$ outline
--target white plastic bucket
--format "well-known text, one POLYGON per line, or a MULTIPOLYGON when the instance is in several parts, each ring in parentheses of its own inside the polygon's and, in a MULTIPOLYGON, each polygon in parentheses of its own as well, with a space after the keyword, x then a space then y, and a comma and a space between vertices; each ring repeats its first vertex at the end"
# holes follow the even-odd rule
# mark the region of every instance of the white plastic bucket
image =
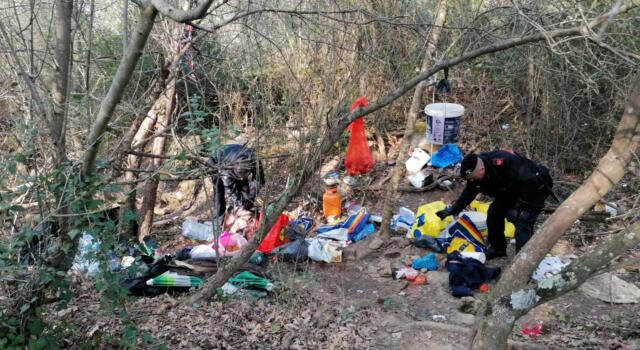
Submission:
POLYGON ((439 144, 456 143, 459 133, 462 117, 464 113, 464 108, 462 105, 450 103, 434 103, 426 106, 425 109, 427 129, 427 141, 432 144, 439 144))

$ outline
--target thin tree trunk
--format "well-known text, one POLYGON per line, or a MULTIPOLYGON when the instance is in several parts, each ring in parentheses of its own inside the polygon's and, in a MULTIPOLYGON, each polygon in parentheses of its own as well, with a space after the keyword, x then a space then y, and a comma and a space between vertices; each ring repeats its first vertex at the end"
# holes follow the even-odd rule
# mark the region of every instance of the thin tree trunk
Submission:
POLYGON ((153 6, 148 5, 141 10, 141 14, 136 29, 135 29, 130 42, 119 65, 109 89, 101 104, 96 120, 87 138, 87 149, 83 155, 83 166, 82 173, 86 175, 92 174, 95 169, 95 161, 99 152, 100 141, 117 105, 120 101, 131 76, 142 53, 158 12, 153 6))
MULTIPOLYGON (((513 299, 514 292, 525 288, 532 274, 540 262, 558 240, 582 214, 586 212, 614 187, 626 172, 627 166, 638 148, 640 141, 640 82, 636 82, 624 113, 620 121, 610 149, 600 161, 597 167, 587 180, 568 198, 562 203, 552 216, 548 218, 515 258, 514 262, 504 274, 494 288, 484 307, 483 314, 487 316, 478 323, 478 331, 474 338, 473 349, 497 349, 506 347, 506 341, 517 318, 509 317, 509 305, 505 304, 505 300, 513 299)), ((613 258, 612 254, 609 260, 613 258)))
MULTIPOLYGON (((396 204, 398 199, 398 187, 404 172, 404 165, 406 154, 410 141, 415 129, 415 122, 420 111, 422 94, 427 85, 426 80, 422 80, 415 88, 412 103, 406 120, 404 136, 400 142, 396 163, 392 171, 391 183, 386 192, 382 212, 382 238, 386 240, 390 237, 389 230, 389 226, 391 219, 392 211, 396 204)), ((439 4, 435 22, 430 34, 425 52, 425 56, 423 60, 421 70, 424 71, 432 64, 434 55, 437 47, 441 31, 446 19, 446 15, 448 9, 446 0, 442 0, 439 4)))
POLYGON ((92 118, 92 113, 91 108, 92 102, 90 97, 91 80, 91 57, 93 42, 93 31, 95 12, 95 0, 90 0, 90 6, 89 23, 88 30, 87 49, 85 61, 85 87, 86 115, 88 132, 90 127, 92 118))
MULTIPOLYGON (((113 157, 119 158, 119 154, 125 154, 126 150, 131 149, 132 145, 146 138, 152 131, 159 114, 162 113, 163 104, 166 104, 162 97, 167 92, 161 92, 164 87, 164 73, 162 73, 158 80, 158 94, 155 96, 154 103, 145 116, 138 122, 134 122, 127 135, 125 135, 120 148, 113 157)), ((121 212, 121 219, 124 219, 126 213, 137 213, 136 197, 137 195, 135 181, 138 177, 138 174, 132 171, 125 171, 124 181, 129 184, 125 186, 126 200, 125 205, 121 212)), ((121 220, 122 224, 122 230, 128 240, 137 236, 139 229, 139 224, 138 220, 121 220)), ((128 169, 136 169, 140 167, 141 160, 139 155, 129 154, 123 166, 128 169)), ((164 72, 164 68, 161 66, 159 71, 164 72)))
MULTIPOLYGON (((53 111, 50 129, 52 133, 51 137, 55 148, 54 165, 61 165, 66 159, 66 128, 68 112, 68 101, 71 67, 73 59, 72 54, 72 47, 71 18, 74 5, 72 0, 61 0, 56 3, 56 40, 55 53, 57 63, 52 92, 53 102, 53 111)), ((68 234, 70 227, 69 219, 63 215, 70 213, 66 204, 56 209, 56 214, 64 214, 57 218, 59 233, 60 247, 75 247, 75 241, 68 234)), ((71 259, 63 249, 58 249, 49 259, 50 266, 59 267, 70 266, 71 259)), ((62 191, 54 191, 57 203, 65 203, 66 192, 62 191)))
MULTIPOLYGON (((159 181, 157 175, 148 180, 144 187, 144 194, 143 201, 141 206, 140 215, 142 219, 137 239, 141 242, 151 231, 159 181)), ((162 97, 165 103, 164 111, 156 123, 156 129, 166 128, 171 122, 171 117, 173 113, 175 105, 176 90, 175 79, 168 83, 169 87, 166 92, 162 97)), ((151 154, 163 155, 166 141, 166 136, 158 136, 153 141, 151 154)), ((151 164, 148 170, 155 171, 159 169, 163 161, 163 158, 155 158, 151 160, 151 164)))
POLYGON ((129 25, 128 18, 129 4, 128 0, 124 0, 123 3, 122 13, 123 35, 123 52, 127 50, 129 39, 129 25))

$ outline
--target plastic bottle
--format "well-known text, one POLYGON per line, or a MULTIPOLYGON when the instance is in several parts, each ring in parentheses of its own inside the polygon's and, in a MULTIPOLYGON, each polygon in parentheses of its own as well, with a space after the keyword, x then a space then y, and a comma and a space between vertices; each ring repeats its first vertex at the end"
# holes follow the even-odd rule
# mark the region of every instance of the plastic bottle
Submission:
POLYGON ((323 196, 323 214, 326 219, 332 216, 337 217, 341 216, 341 199, 339 194, 337 188, 327 188, 323 196))
POLYGON ((182 227, 182 233, 185 237, 196 240, 205 241, 213 241, 213 229, 211 225, 204 224, 200 223, 192 219, 188 219, 183 222, 182 227))

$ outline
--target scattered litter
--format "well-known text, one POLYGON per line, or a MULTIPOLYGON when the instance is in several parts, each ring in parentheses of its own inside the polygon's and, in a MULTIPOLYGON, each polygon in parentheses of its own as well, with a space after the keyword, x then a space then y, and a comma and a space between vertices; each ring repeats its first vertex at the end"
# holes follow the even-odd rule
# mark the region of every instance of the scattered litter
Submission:
POLYGON ((298 239, 291 242, 285 244, 274 249, 271 253, 276 256, 281 260, 290 262, 301 261, 305 261, 308 257, 308 253, 309 243, 303 239, 298 239))
POLYGON ((222 229, 222 231, 226 231, 242 235, 249 240, 252 238, 259 225, 259 216, 252 212, 241 207, 237 207, 225 214, 222 229))
POLYGON ((393 271, 393 278, 396 279, 405 279, 411 281, 415 280, 419 274, 420 273, 416 270, 410 267, 404 267, 400 269, 398 269, 393 271))
POLYGON ((532 279, 537 282, 539 282, 549 277, 560 273, 562 269, 570 263, 563 262, 560 258, 553 256, 546 256, 540 263, 537 268, 532 275, 532 279))
POLYGON ((88 277, 93 277, 97 275, 100 270, 100 265, 96 256, 100 250, 100 243, 91 235, 85 232, 82 235, 78 243, 78 248, 71 269, 73 271, 84 275, 88 277))
POLYGON ((413 260, 411 267, 416 270, 419 270, 426 269, 430 271, 434 271, 438 269, 438 262, 434 253, 431 252, 429 253, 423 257, 416 259, 413 260))
POLYGON ((262 265, 265 260, 265 256, 264 253, 256 251, 256 252, 253 253, 248 262, 251 264, 258 265, 262 265))
POLYGON ((275 287, 274 284, 267 279, 263 277, 257 276, 249 271, 243 271, 228 280, 228 282, 239 288, 245 288, 258 289, 266 291, 271 291, 275 287))
POLYGON ((441 183, 441 184, 443 187, 448 189, 453 187, 453 182, 449 180, 443 180, 441 183))
MULTIPOLYGON (((464 106, 452 103, 433 103, 426 106, 424 110, 426 117, 426 124, 428 128, 427 137, 428 143, 439 144, 454 142, 457 140, 460 129, 461 120, 464 113, 464 106)), ((450 87, 445 73, 445 79, 443 79, 436 85, 436 89, 439 93, 450 91, 450 87)))
POLYGON ((340 263, 342 260, 342 251, 338 250, 341 246, 338 242, 328 239, 313 237, 315 238, 308 238, 305 240, 309 243, 308 250, 308 257, 315 261, 320 261, 330 263, 340 263))
POLYGON ((415 220, 407 236, 410 239, 414 239, 426 235, 434 237, 438 237, 440 233, 452 219, 450 216, 442 220, 435 213, 446 208, 446 204, 442 201, 435 201, 423 205, 418 208, 415 220))
POLYGON ((285 214, 280 214, 274 225, 270 230, 258 247, 257 250, 266 254, 270 254, 273 249, 286 243, 288 240, 285 234, 285 228, 289 223, 289 217, 285 214))
POLYGON ((522 334, 527 335, 528 337, 533 339, 536 338, 542 334, 543 325, 544 325, 543 321, 539 321, 534 324, 531 325, 528 321, 523 324, 522 334))
MULTIPOLYGON (((485 243, 482 235, 470 218, 466 215, 461 215, 448 229, 449 240, 447 248, 447 253, 450 254, 454 252, 484 253, 485 249, 485 243)), ((484 254, 477 259, 483 263, 484 263, 484 254)), ((477 255, 471 255, 472 258, 477 258, 477 255)))
POLYGON ((405 163, 406 168, 409 173, 416 173, 420 171, 429 161, 431 157, 428 153, 421 148, 417 147, 413 151, 412 155, 405 163))
POLYGON ((611 273, 605 273, 588 280, 579 288, 581 292, 589 296, 609 303, 626 304, 632 303, 633 304, 640 302, 640 288, 619 278, 611 273))
POLYGON ((410 182, 412 186, 419 189, 429 185, 430 184, 434 182, 433 174, 431 174, 425 175, 424 171, 419 171, 414 174, 413 174, 408 177, 410 182))
POLYGON ((447 255, 446 267, 449 272, 449 285, 452 295, 456 297, 473 296, 473 290, 477 289, 499 275, 501 271, 499 267, 492 267, 486 266, 476 259, 466 258, 462 257, 458 251, 447 255))
POLYGON ((446 144, 441 147, 432 155, 431 160, 431 165, 436 168, 444 168, 448 167, 453 166, 458 163, 463 159, 461 150, 454 144, 446 144))
POLYGON ((355 215, 363 209, 362 205, 357 204, 355 201, 350 201, 352 202, 347 203, 344 208, 347 213, 348 216, 352 216, 355 215))
POLYGON ((220 288, 223 292, 223 296, 247 296, 258 299, 263 298, 267 296, 267 292, 265 291, 239 288, 232 284, 227 282, 220 288))
POLYGON ((447 320, 446 316, 442 315, 432 315, 432 319, 437 322, 443 322, 447 320))
POLYGON ((421 248, 426 248, 431 250, 437 253, 444 253, 445 249, 439 239, 429 236, 423 236, 416 238, 411 241, 414 246, 421 248))
POLYGON ((323 179, 326 185, 328 186, 332 186, 337 184, 340 182, 339 175, 337 172, 331 172, 327 174, 326 174, 323 179))
POLYGON ((404 231, 409 232, 411 228, 415 221, 415 214, 409 209, 404 207, 400 207, 397 214, 393 216, 390 226, 391 230, 396 231, 404 231))
POLYGON ((334 217, 341 217, 341 196, 336 187, 327 187, 323 195, 323 202, 322 206, 323 210, 323 215, 325 218, 334 217))
POLYGON ((201 241, 205 241, 209 242, 214 239, 213 232, 213 228, 211 223, 200 223, 196 220, 190 217, 189 217, 182 223, 182 235, 188 238, 201 241))
POLYGON ((355 215, 350 216, 345 220, 332 225, 323 225, 317 229, 317 236, 320 238, 328 238, 340 241, 345 241, 352 240, 357 235, 368 225, 369 215, 366 211, 366 208, 363 208, 355 215))
POLYGON ((183 275, 173 272, 168 271, 145 282, 149 286, 172 287, 195 287, 199 286, 203 284, 203 280, 199 277, 183 275))
POLYGON ((462 251, 461 253, 460 253, 462 257, 475 259, 476 260, 483 264, 486 262, 486 257, 485 253, 479 252, 462 251))
POLYGON ((615 205, 611 203, 612 204, 606 204, 605 207, 605 211, 611 215, 609 216, 616 216, 618 213, 618 211, 615 205))
POLYGON ((508 130, 510 128, 510 124, 506 123, 504 124, 502 124, 501 127, 502 130, 508 130))
POLYGON ((426 275, 420 274, 410 283, 413 285, 426 285, 427 283, 426 275))
POLYGON ((374 223, 381 223, 382 221, 382 217, 378 215, 373 215, 373 214, 369 216, 369 222, 374 223))
POLYGON ((228 232, 224 232, 218 239, 219 244, 213 243, 198 245, 192 247, 189 252, 189 258, 199 260, 214 259, 218 256, 233 256, 239 253, 243 246, 247 244, 247 240, 242 236, 238 234, 232 234, 228 232), (216 251, 216 245, 217 247, 217 254, 216 251))
POLYGON ((158 243, 150 236, 146 236, 141 243, 137 245, 137 249, 143 254, 157 259, 158 258, 164 255, 158 243))
POLYGON ((121 262, 120 263, 122 268, 128 268, 135 262, 135 258, 132 256, 124 256, 121 260, 121 262))
POLYGON ((368 223, 368 224, 364 226, 364 228, 354 235, 352 236, 351 241, 356 242, 361 240, 371 235, 376 232, 374 224, 368 223))

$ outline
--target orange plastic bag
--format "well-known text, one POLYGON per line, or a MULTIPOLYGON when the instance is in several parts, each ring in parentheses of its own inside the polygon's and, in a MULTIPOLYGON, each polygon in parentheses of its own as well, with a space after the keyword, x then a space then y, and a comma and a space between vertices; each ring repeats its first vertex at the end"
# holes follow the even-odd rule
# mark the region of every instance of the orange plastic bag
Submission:
MULTIPOLYGON (((345 160, 346 171, 348 175, 359 175, 370 172, 375 167, 375 162, 369 148, 365 132, 365 127, 363 117, 359 117, 353 121, 349 127, 351 134, 345 160)), ((350 109, 352 111, 358 107, 364 107, 368 104, 366 98, 361 96, 355 100, 350 109)))
POLYGON ((274 249, 288 242, 284 232, 285 227, 289 224, 289 217, 285 214, 281 214, 274 225, 258 247, 257 250, 266 254, 268 254, 274 249))

